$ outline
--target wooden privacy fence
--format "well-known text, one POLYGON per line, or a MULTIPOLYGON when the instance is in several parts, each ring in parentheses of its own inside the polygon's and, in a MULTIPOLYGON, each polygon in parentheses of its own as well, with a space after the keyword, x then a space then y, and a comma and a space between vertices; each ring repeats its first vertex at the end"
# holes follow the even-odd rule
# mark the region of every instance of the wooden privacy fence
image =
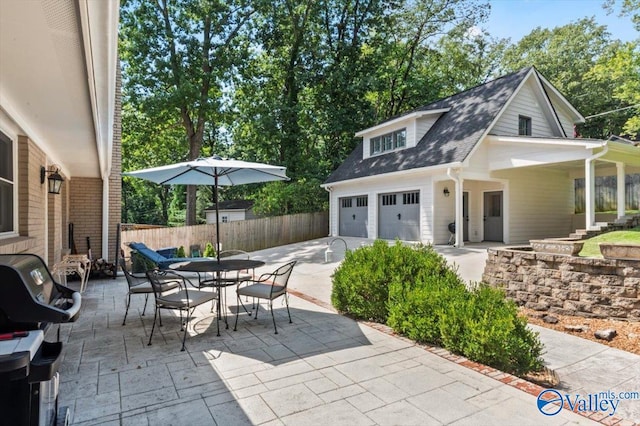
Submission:
MULTIPOLYGON (((595 178, 595 207, 596 211, 609 211, 616 210, 617 206, 617 188, 616 184, 617 180, 617 176, 599 176, 595 178)), ((640 174, 626 175, 625 182, 626 210, 636 210, 640 209, 640 174)), ((575 180, 575 213, 584 213, 585 209, 585 178, 580 178, 575 180)))
MULTIPOLYGON (((272 217, 249 220, 220 223, 220 241, 222 250, 231 249, 237 249, 247 251, 254 251, 277 246, 324 237, 328 235, 328 212, 319 212, 272 217)), ((202 252, 209 241, 215 245, 216 239, 216 224, 210 224, 190 226, 153 228, 149 229, 138 229, 122 230, 121 235, 122 246, 128 254, 127 242, 143 242, 149 247, 155 249, 183 246, 188 257, 189 253, 189 247, 193 245, 200 245, 202 252)))

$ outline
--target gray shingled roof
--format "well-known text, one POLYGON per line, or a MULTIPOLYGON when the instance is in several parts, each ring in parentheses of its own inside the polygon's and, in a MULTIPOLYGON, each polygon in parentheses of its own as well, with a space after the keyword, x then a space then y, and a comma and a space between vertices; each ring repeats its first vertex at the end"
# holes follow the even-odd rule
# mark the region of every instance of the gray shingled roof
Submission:
MULTIPOLYGON (((255 201, 251 200, 227 200, 225 201, 220 201, 220 210, 247 210, 253 207, 255 201)), ((213 211, 217 207, 213 204, 205 209, 207 211, 213 211)))
POLYGON ((420 111, 450 108, 450 112, 445 112, 414 147, 404 149, 362 159, 363 143, 362 141, 347 158, 326 180, 325 184, 399 171, 414 169, 464 161, 529 72, 532 68, 528 67, 484 84, 416 109, 404 115, 420 111))

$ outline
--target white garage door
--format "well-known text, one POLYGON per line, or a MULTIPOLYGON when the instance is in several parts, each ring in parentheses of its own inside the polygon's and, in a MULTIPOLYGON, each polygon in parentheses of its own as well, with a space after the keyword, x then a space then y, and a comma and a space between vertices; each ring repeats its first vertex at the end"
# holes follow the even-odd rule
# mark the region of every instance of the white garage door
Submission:
POLYGON ((339 236, 348 236, 368 238, 367 225, 368 227, 368 196, 364 195, 363 196, 345 197, 339 199, 340 210, 339 215, 339 236))
POLYGON ((413 191, 411 192, 405 192, 385 194, 380 194, 378 202, 379 206, 378 237, 382 239, 397 239, 408 241, 420 241, 419 224, 419 208, 420 204, 419 191, 413 191))

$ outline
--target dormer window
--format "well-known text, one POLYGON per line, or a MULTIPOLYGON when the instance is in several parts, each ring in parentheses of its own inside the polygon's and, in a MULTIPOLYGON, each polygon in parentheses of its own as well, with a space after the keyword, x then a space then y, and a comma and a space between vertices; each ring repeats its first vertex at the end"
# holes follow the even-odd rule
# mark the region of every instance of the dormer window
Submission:
POLYGON ((389 151, 406 147, 406 129, 402 129, 393 132, 371 138, 370 141, 370 149, 371 155, 378 154, 389 151))
POLYGON ((519 129, 518 134, 520 135, 527 136, 532 136, 531 117, 520 115, 519 118, 519 129))

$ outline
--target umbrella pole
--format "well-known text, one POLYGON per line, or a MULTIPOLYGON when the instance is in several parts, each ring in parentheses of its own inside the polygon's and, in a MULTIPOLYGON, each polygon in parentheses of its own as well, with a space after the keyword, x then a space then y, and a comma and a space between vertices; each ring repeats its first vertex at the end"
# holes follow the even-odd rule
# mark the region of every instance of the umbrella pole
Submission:
POLYGON ((218 178, 217 171, 215 175, 214 194, 214 198, 216 209, 216 254, 217 262, 220 263, 220 242, 219 229, 220 231, 219 222, 219 211, 218 188, 218 178))

